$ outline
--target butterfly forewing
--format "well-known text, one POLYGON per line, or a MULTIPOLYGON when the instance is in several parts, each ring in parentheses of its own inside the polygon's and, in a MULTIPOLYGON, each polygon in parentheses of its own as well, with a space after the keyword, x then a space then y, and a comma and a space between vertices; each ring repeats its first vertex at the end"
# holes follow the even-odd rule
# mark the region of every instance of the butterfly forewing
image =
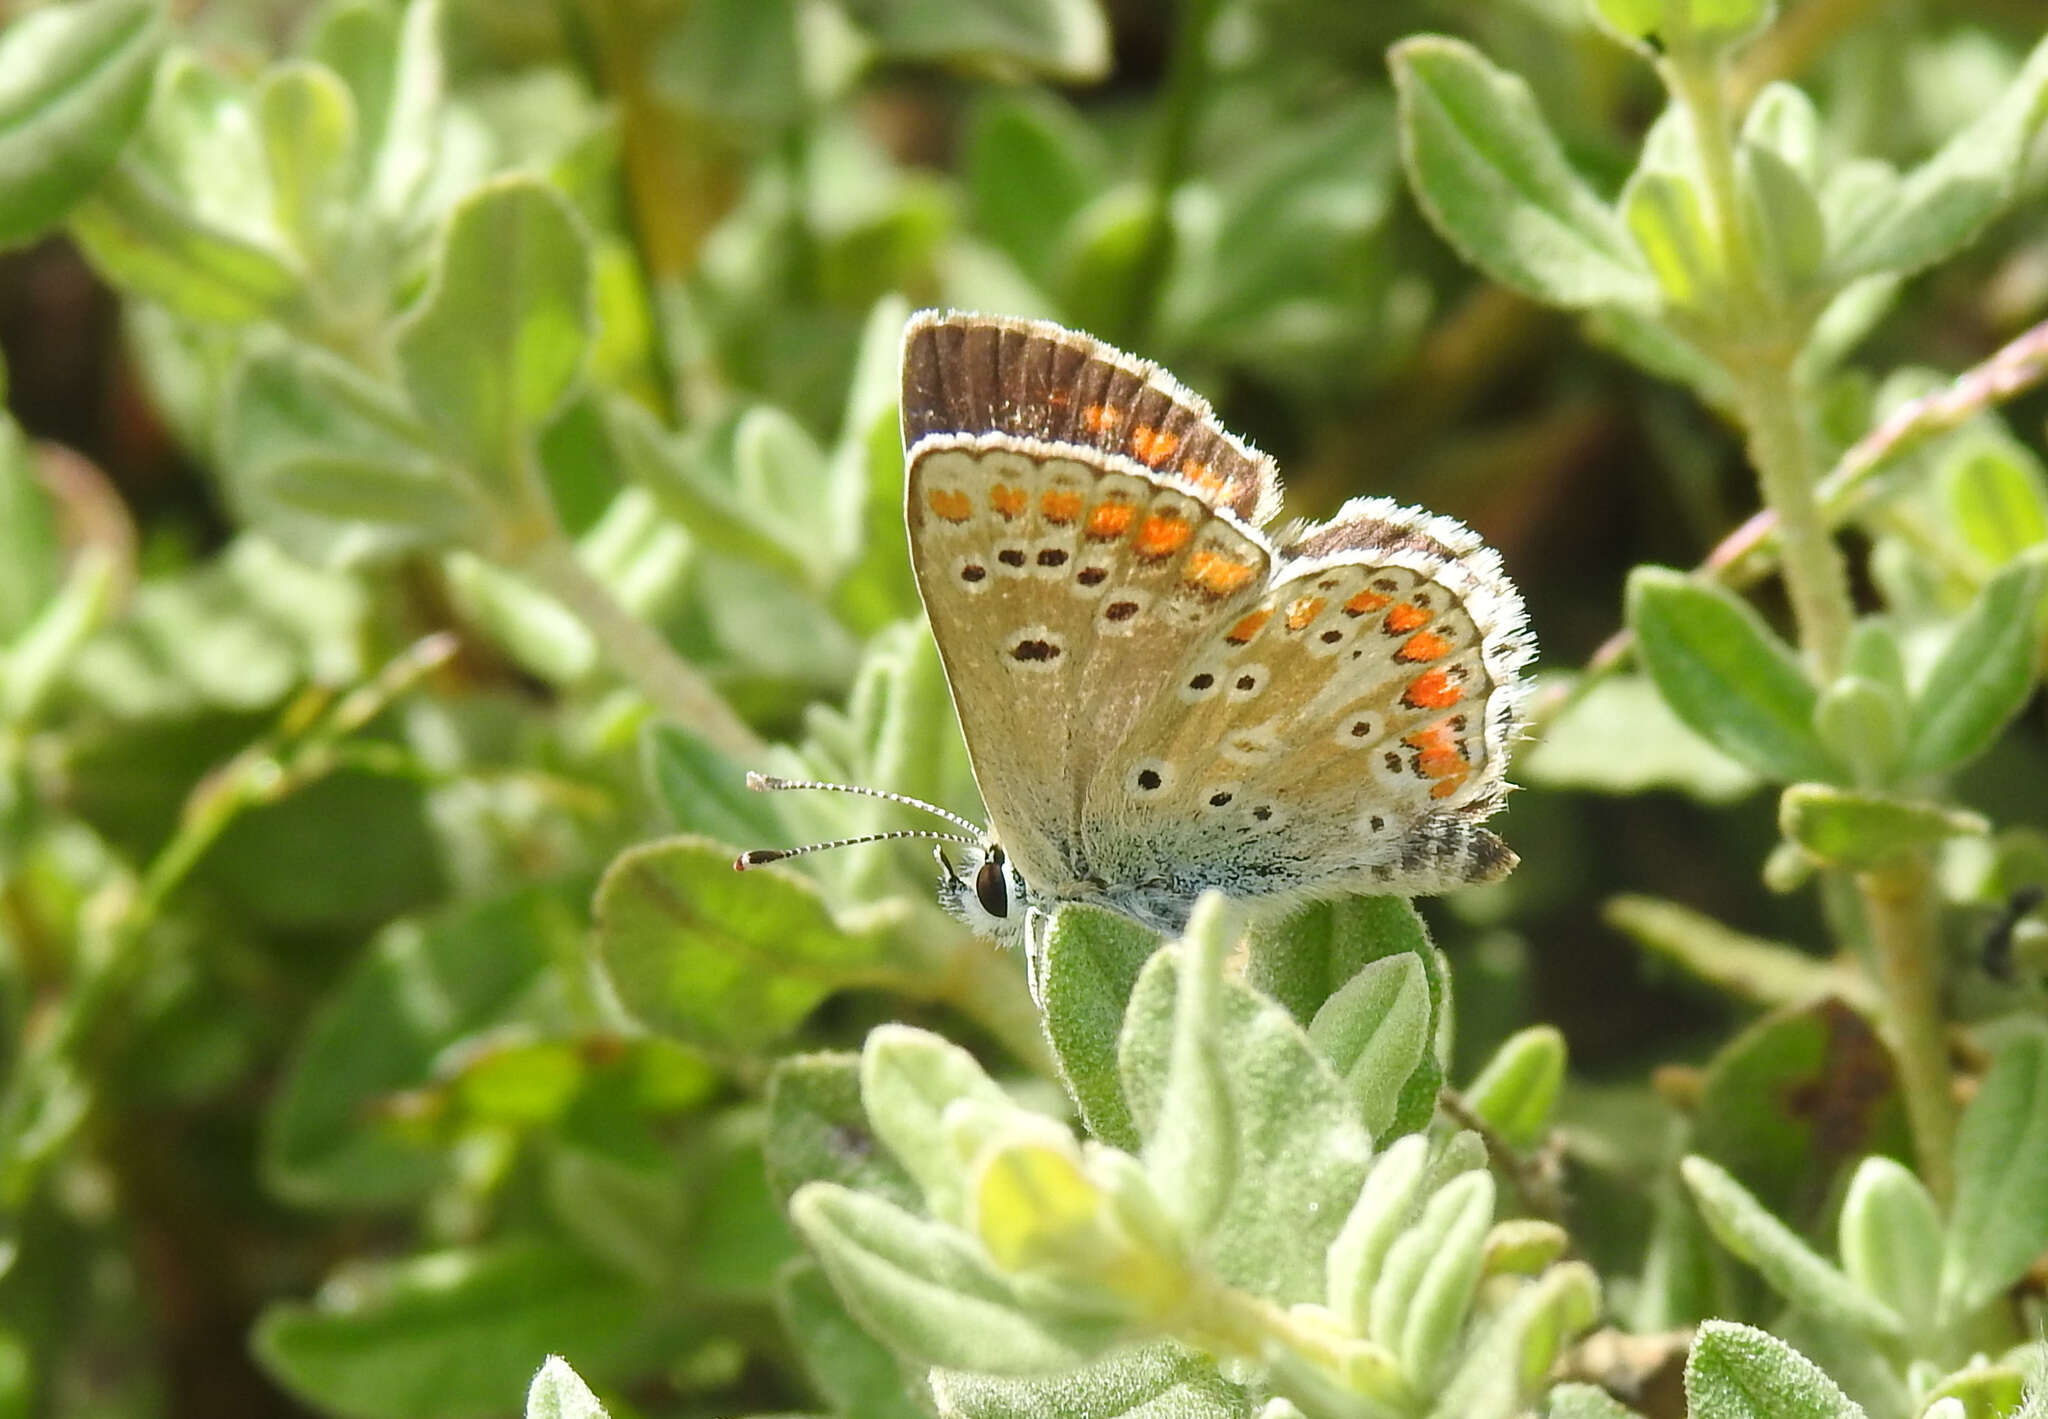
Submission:
POLYGON ((1206 403, 1158 367, 1057 325, 1009 318, 927 312, 913 317, 906 333, 902 372, 904 447, 913 451, 926 436, 1002 434, 1129 459, 1254 525, 1277 514, 1281 493, 1272 461, 1223 430, 1206 403))
POLYGON ((908 511, 913 563, 995 833, 1033 887, 1056 894, 1101 878, 1082 849, 1085 788, 1152 707, 1160 702, 1193 645, 1262 591, 1271 557, 1261 539, 1177 486, 1128 461, 1063 457, 1053 445, 984 436, 938 436, 921 441, 910 460, 908 511))

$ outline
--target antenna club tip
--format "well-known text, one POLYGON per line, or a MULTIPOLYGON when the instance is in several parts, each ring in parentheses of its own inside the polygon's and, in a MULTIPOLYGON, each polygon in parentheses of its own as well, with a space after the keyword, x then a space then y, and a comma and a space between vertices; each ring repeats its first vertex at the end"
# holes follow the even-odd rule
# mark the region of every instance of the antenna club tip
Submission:
POLYGON ((746 787, 753 791, 767 791, 783 788, 787 782, 783 779, 753 771, 749 771, 746 776, 746 787))
POLYGON ((758 849, 745 852, 734 860, 733 867, 736 872, 743 872, 779 860, 788 855, 785 851, 770 849, 758 849))

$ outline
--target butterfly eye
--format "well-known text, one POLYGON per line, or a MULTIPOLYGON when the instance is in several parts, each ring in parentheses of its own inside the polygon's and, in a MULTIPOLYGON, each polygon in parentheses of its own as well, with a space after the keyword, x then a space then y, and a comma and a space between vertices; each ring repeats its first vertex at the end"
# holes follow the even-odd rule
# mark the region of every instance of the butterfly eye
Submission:
POLYGON ((1001 853, 997 849, 984 861, 977 872, 975 882, 976 896, 984 910, 991 916, 999 919, 1006 918, 1009 904, 1001 853))

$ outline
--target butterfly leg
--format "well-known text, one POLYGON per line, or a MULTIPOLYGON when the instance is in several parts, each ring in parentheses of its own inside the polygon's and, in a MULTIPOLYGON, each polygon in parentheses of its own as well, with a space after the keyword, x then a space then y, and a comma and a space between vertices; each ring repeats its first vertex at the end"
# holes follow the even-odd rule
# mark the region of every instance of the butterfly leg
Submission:
POLYGON ((1032 999, 1042 1012, 1044 1008, 1043 985, 1046 953, 1049 943, 1050 915, 1036 906, 1027 908, 1025 920, 1024 941, 1028 988, 1032 999))

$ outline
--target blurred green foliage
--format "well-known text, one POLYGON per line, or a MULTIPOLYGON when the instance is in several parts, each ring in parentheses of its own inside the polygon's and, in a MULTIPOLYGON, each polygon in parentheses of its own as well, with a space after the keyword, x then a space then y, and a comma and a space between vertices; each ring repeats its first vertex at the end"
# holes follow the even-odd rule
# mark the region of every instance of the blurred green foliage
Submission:
POLYGON ((2048 562, 2039 383, 2048 372, 2048 44, 2026 0, 1183 0, 1173 7, 1077 0, 68 0, 20 8, 0 32, 0 333, 9 368, 0 473, 0 1416, 326 1413, 368 1419, 665 1414, 1457 1416, 2041 1419, 2048 1221, 2048 750, 2038 709, 2048 562), (738 878, 734 851, 898 827, 902 810, 863 797, 747 794, 746 770, 880 786, 975 816, 974 783, 908 569, 895 400, 903 320, 926 304, 1051 317, 1161 360, 1282 461, 1297 515, 1383 491, 1465 517, 1506 553, 1545 652, 1505 833, 1525 859, 1510 881, 1427 905, 1361 898, 1250 928, 1211 902, 1178 944, 1076 907, 1041 942, 1042 1015, 1020 969, 942 914, 914 851, 877 843, 738 878))

